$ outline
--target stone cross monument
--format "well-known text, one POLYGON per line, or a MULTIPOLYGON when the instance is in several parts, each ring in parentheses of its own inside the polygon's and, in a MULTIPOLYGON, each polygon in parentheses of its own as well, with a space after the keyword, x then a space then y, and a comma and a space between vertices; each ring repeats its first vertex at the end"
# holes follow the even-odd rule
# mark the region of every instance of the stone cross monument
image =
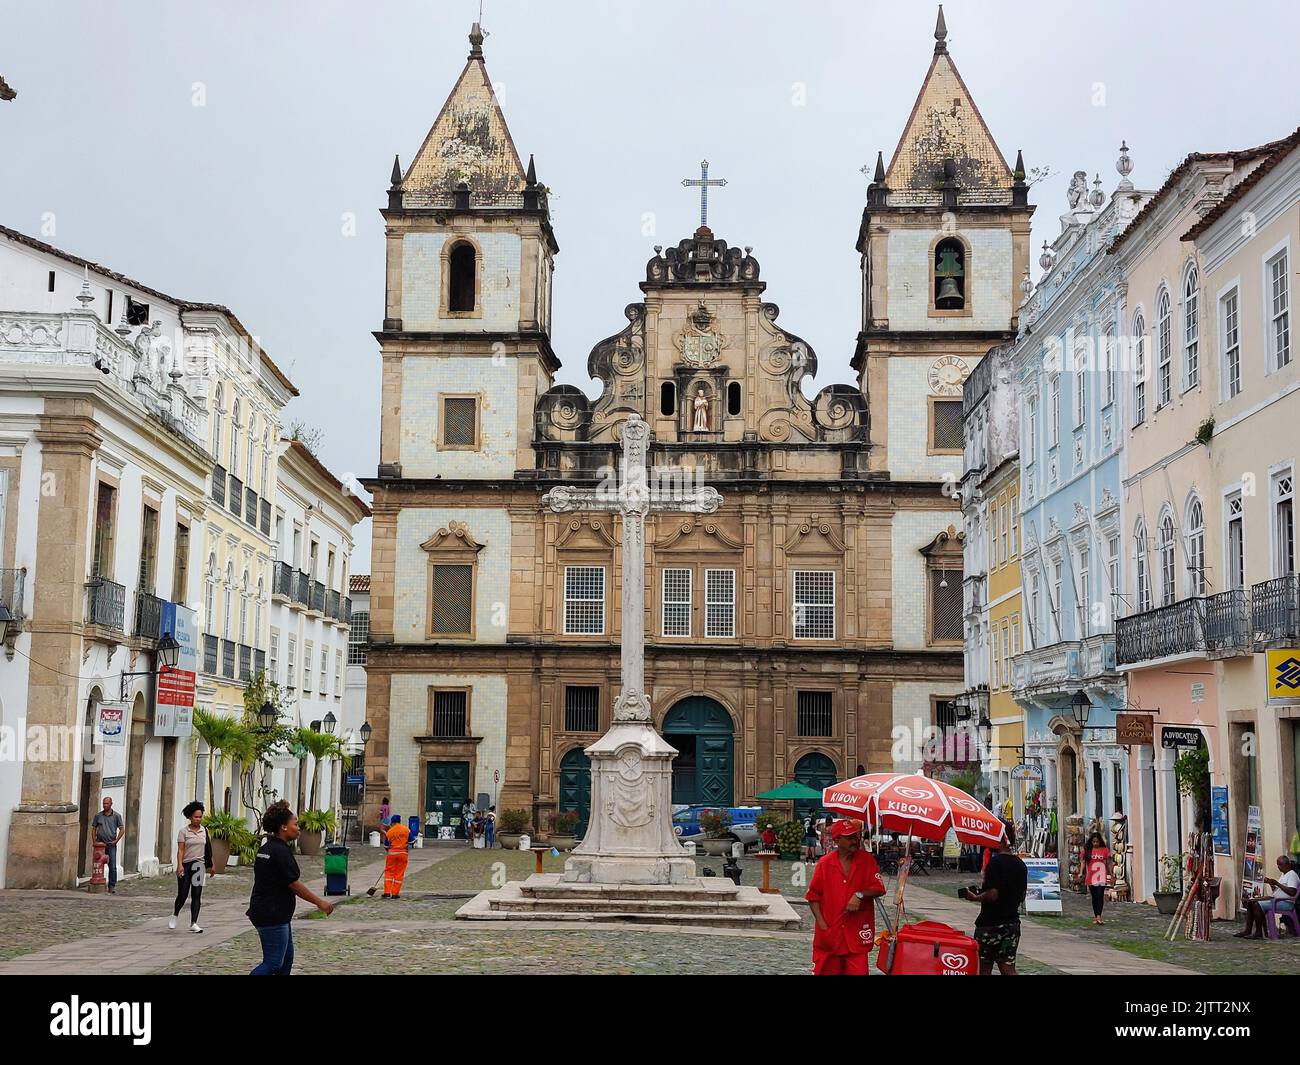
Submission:
POLYGON ((555 487, 542 500, 555 512, 600 511, 621 514, 623 531, 621 599, 621 690, 615 702, 609 731, 585 751, 591 761, 591 814, 587 834, 566 863, 565 882, 616 884, 678 884, 694 878, 694 865, 673 833, 671 821, 671 762, 678 752, 656 731, 644 682, 645 550, 645 519, 649 511, 711 513, 719 508, 722 498, 715 488, 688 487, 664 493, 650 491, 646 466, 649 426, 634 413, 623 423, 621 473, 617 490, 555 487))

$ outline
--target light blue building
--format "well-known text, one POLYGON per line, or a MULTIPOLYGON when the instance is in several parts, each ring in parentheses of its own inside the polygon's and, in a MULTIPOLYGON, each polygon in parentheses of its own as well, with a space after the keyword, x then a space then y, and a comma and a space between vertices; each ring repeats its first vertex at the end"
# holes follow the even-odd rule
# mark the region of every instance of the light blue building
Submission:
MULTIPOLYGON (((1123 179, 1108 203, 1097 178, 1090 189, 1084 172, 1075 173, 1059 235, 1039 259, 1045 272, 1031 296, 1027 276, 1021 287, 1027 296, 1011 358, 1020 402, 1022 581, 1026 628, 1024 649, 1013 660, 1013 695, 1025 711, 1025 760, 1042 768, 1047 801, 1058 813, 1057 845, 1064 879, 1073 878, 1075 862, 1067 862, 1068 818, 1081 814, 1084 828, 1101 818, 1108 835, 1111 816, 1129 808, 1126 750, 1115 743, 1115 714, 1125 703, 1124 677, 1117 670, 1113 619, 1123 598, 1121 490, 1127 421, 1123 414, 1128 376, 1125 293, 1119 270, 1107 253, 1110 243, 1146 201, 1126 179, 1131 166, 1125 153, 1117 166, 1123 179)), ((1040 835, 1035 844, 1044 850, 1050 843, 1040 835)))

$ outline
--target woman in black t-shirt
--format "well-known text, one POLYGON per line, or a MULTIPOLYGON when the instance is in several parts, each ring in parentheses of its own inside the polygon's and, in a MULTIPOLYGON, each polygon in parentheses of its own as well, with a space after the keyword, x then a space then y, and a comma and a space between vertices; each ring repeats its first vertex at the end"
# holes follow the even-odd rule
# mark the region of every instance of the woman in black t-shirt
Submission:
POLYGON ((291 925, 297 898, 305 899, 327 915, 333 912, 334 906, 313 893, 302 881, 290 844, 299 834, 298 819, 284 799, 272 804, 263 817, 262 827, 268 838, 257 853, 254 865, 254 883, 247 915, 259 934, 263 952, 262 961, 249 975, 290 975, 294 956, 291 925))

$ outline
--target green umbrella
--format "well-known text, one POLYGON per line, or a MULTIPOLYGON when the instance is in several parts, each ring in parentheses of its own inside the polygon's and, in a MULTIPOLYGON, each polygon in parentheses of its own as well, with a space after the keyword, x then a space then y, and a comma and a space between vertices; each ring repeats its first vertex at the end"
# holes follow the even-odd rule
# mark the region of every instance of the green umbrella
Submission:
POLYGON ((786 800, 821 799, 823 792, 809 787, 797 781, 792 781, 777 788, 758 794, 756 799, 769 801, 786 800))

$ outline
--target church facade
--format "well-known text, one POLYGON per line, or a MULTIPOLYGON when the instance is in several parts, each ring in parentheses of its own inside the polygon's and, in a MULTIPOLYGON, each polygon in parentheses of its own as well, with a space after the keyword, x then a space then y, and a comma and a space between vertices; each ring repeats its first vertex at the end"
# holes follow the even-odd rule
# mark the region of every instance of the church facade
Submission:
POLYGON ((374 514, 367 717, 374 731, 367 754, 368 823, 384 796, 434 829, 451 824, 467 796, 526 811, 541 830, 560 809, 587 815, 590 790, 586 749, 607 727, 619 688, 621 527, 611 513, 551 513, 540 498, 558 484, 601 486, 619 465, 621 425, 634 413, 650 425, 650 487, 713 485, 724 499, 716 514, 652 513, 646 529, 646 684, 657 726, 676 749, 673 802, 736 805, 793 778, 819 788, 856 772, 920 766, 925 729, 951 718, 950 698, 962 690, 962 533, 956 486, 962 471, 962 382, 987 351, 1015 336, 1019 281, 1027 267, 1030 213, 1022 166, 1008 167, 949 57, 941 18, 930 69, 888 169, 880 155, 859 228, 863 300, 852 382, 816 387, 817 355, 767 295, 758 258, 702 226, 670 248, 656 248, 620 326, 591 349, 587 365, 598 395, 553 380, 561 362, 551 345, 551 283, 559 252, 543 186, 518 154, 488 77, 477 25, 465 68, 410 166, 394 165, 387 209, 386 313, 379 339, 383 404, 374 514))

